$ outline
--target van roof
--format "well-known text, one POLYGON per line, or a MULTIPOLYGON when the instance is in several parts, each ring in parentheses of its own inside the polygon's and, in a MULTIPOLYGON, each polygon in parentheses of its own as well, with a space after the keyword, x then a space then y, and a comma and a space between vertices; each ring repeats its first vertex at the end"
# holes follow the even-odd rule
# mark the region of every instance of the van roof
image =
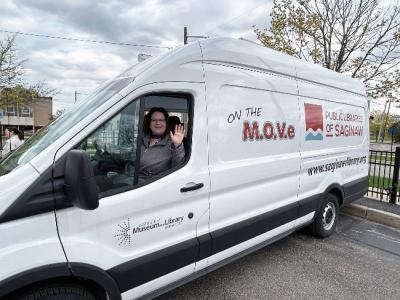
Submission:
POLYGON ((162 55, 148 59, 128 69, 117 77, 130 77, 138 79, 139 75, 144 75, 145 82, 150 78, 154 81, 185 81, 200 82, 204 81, 201 70, 201 64, 202 58, 205 63, 212 64, 223 65, 238 68, 245 68, 259 72, 272 73, 281 76, 287 76, 311 83, 324 85, 331 88, 365 96, 365 89, 362 82, 347 75, 341 74, 325 68, 319 65, 308 63, 304 61, 258 44, 254 42, 238 39, 230 38, 211 38, 184 46, 180 46, 162 55), (201 49, 200 53, 199 44, 201 49))
POLYGON ((338 73, 315 64, 307 62, 247 40, 228 38, 214 38, 204 40, 200 42, 205 62, 216 64, 228 64, 233 66, 250 68, 263 72, 274 73, 281 75, 293 77, 310 82, 325 85, 334 88, 365 96, 365 89, 363 84, 360 80, 352 78, 350 76, 338 73))

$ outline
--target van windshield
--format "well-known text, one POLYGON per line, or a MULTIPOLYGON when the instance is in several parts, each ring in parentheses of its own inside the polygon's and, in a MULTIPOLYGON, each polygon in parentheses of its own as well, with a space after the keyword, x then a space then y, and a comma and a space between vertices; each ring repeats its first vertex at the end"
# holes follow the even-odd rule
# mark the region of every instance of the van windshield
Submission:
POLYGON ((16 168, 25 164, 35 157, 81 120, 103 104, 109 99, 131 83, 135 79, 132 77, 124 77, 126 78, 117 77, 116 79, 106 82, 85 99, 74 106, 51 123, 42 129, 22 144, 17 150, 0 160, 0 176, 7 174, 16 168))

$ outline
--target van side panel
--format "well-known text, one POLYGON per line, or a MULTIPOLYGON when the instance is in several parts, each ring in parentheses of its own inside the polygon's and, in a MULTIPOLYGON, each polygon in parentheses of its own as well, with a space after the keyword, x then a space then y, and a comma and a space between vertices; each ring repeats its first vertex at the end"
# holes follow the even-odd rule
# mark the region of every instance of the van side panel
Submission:
POLYGON ((301 168, 299 197, 304 198, 325 192, 327 188, 333 184, 339 185, 342 190, 345 202, 347 198, 356 195, 360 196, 366 192, 368 171, 369 119, 367 101, 363 96, 308 82, 299 80, 299 97, 300 111, 302 120, 301 124, 300 145, 302 161, 301 168))
MULTIPOLYGON (((212 255, 288 223, 297 218, 297 207, 300 164, 298 128, 300 121, 296 81, 290 78, 269 73, 223 65, 210 64, 206 62, 205 67, 206 72, 207 102, 209 122, 209 162, 211 178, 210 213, 210 230, 213 241, 212 255)), ((294 227, 294 221, 289 229, 294 227)))

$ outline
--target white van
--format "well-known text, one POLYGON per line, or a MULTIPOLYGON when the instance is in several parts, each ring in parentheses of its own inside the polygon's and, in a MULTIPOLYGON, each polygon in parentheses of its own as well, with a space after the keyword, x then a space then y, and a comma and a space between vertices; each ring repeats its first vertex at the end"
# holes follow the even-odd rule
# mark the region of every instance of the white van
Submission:
POLYGON ((289 234, 308 224, 315 235, 325 238, 333 232, 338 219, 339 207, 360 197, 367 191, 369 132, 368 104, 364 87, 359 81, 246 41, 220 38, 194 43, 140 63, 104 84, 90 96, 25 142, 23 146, 0 162, 0 295, 15 299, 31 296, 35 299, 60 299, 69 295, 70 299, 117 299, 150 298, 176 287, 289 234), (163 107, 172 115, 178 116, 186 129, 184 141, 185 157, 181 164, 139 181, 145 115, 153 107, 163 107))

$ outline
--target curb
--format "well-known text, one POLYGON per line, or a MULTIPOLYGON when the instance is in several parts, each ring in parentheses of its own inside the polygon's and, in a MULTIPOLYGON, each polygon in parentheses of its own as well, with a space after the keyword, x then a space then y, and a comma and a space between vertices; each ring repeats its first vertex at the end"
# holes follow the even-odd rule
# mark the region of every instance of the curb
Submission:
POLYGON ((371 208, 357 204, 348 204, 341 209, 342 212, 355 216, 367 219, 374 222, 379 223, 399 229, 400 229, 400 215, 395 214, 371 208))

